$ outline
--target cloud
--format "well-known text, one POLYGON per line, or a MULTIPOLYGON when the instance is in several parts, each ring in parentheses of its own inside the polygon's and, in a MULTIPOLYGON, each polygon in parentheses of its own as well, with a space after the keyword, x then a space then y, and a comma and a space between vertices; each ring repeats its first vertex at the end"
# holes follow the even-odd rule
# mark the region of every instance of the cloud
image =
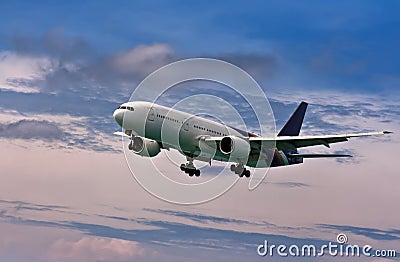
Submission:
MULTIPOLYGON (((126 50, 114 51, 114 53, 98 55, 92 46, 84 39, 72 36, 67 36, 60 30, 51 30, 42 36, 36 37, 18 35, 13 38, 13 42, 15 51, 9 51, 19 63, 23 63, 25 59, 41 57, 49 60, 48 65, 42 66, 40 77, 30 78, 16 76, 12 77, 13 90, 17 91, 33 89, 37 92, 78 94, 82 97, 101 98, 118 100, 127 97, 138 83, 145 78, 148 74, 161 67, 180 58, 175 52, 171 46, 165 43, 157 43, 146 45, 138 45, 126 50)), ((239 66, 258 79, 270 78, 275 73, 278 59, 273 54, 239 53, 227 53, 219 55, 220 59, 225 60, 239 66)), ((13 68, 13 63, 4 63, 5 68, 13 68)), ((32 71, 32 65, 27 68, 32 71)), ((5 78, 11 78, 9 73, 5 78)))
POLYGON ((55 140, 62 140, 65 135, 63 131, 54 123, 43 120, 40 121, 36 120, 22 120, 6 124, 0 124, 0 137, 10 138, 29 139, 55 140))
MULTIPOLYGON (((292 243, 293 238, 301 239, 310 237, 327 240, 332 240, 336 236, 331 233, 322 235, 317 227, 304 231, 278 229, 265 225, 249 228, 250 224, 226 223, 227 219, 248 220, 250 222, 266 220, 281 226, 299 227, 312 225, 316 222, 337 225, 353 225, 362 226, 359 221, 359 217, 367 217, 365 224, 370 224, 372 228, 389 228, 396 223, 397 211, 388 209, 396 197, 394 182, 397 178, 396 173, 391 171, 387 174, 386 170, 391 170, 387 159, 375 159, 351 170, 321 161, 310 161, 300 166, 272 170, 268 180, 278 179, 278 182, 293 181, 294 177, 300 182, 312 185, 306 188, 293 188, 262 186, 258 190, 247 193, 247 187, 243 187, 244 191, 238 191, 240 186, 247 185, 246 180, 239 183, 226 195, 205 205, 188 208, 184 207, 168 207, 168 210, 187 209, 186 213, 171 213, 169 218, 165 219, 168 214, 149 212, 151 215, 132 211, 132 205, 145 206, 156 210, 165 208, 165 204, 157 199, 151 202, 145 200, 151 197, 135 183, 129 183, 128 175, 124 171, 123 159, 112 161, 118 157, 104 154, 104 158, 98 158, 97 154, 89 153, 86 158, 76 152, 71 155, 80 160, 69 161, 65 154, 60 155, 50 151, 54 159, 53 164, 56 168, 48 169, 49 176, 44 179, 39 178, 39 174, 31 175, 32 182, 26 183, 30 190, 25 190, 21 187, 12 187, 10 181, 3 186, 11 192, 19 192, 16 199, 21 199, 21 192, 28 192, 25 199, 42 196, 44 200, 50 193, 54 202, 59 205, 65 201, 74 208, 78 207, 85 212, 110 215, 128 218, 127 223, 120 219, 108 220, 94 216, 72 218, 64 213, 56 218, 35 213, 28 216, 20 213, 14 214, 15 218, 5 216, 5 221, 22 225, 34 225, 68 229, 103 238, 109 237, 135 241, 145 245, 158 241, 170 246, 170 252, 185 249, 196 255, 204 250, 215 249, 221 246, 226 247, 221 253, 237 249, 239 243, 243 243, 248 249, 242 252, 238 259, 246 257, 247 252, 254 254, 254 245, 266 239, 280 243, 292 243), (98 210, 99 206, 91 205, 95 202, 128 207, 126 213, 114 210, 104 211, 98 210), (325 215, 321 218, 315 218, 315 212, 322 209, 325 215), (128 201, 126 196, 130 194, 135 198, 140 197, 141 201, 128 201), (77 193, 65 200, 65 196, 72 190, 77 193), (373 177, 374 170, 370 166, 379 168, 379 174, 373 177), (58 171, 60 165, 65 167, 63 177, 58 171), (103 194, 106 189, 114 188, 111 194, 103 194), (366 193, 374 191, 378 192, 372 197, 366 193), (367 209, 372 204, 379 210, 367 209), (39 187, 42 181, 46 181, 45 187, 39 187), (342 189, 341 194, 336 195, 338 187, 342 189), (382 221, 382 211, 388 214, 382 221), (49 224, 43 221, 62 221, 49 224), (153 228, 143 230, 142 226, 148 226, 153 228), (86 201, 89 205, 85 207, 81 203, 86 201), (128 191, 123 188, 123 184, 127 184, 128 191), (243 232, 259 232, 257 235, 243 232), (77 167, 69 170, 70 165, 77 167), (380 168, 384 164, 388 169, 380 168), (349 216, 342 216, 344 211, 349 216), (293 222, 293 215, 298 218, 293 222), (93 190, 100 192, 94 195, 93 190), (379 193, 379 188, 385 191, 379 193), (336 200, 331 202, 334 195, 336 200), (103 189, 102 183, 106 184, 103 189)), ((6 180, 16 179, 14 173, 19 174, 24 180, 16 180, 18 185, 23 184, 31 169, 41 173, 41 169, 30 165, 30 170, 25 172, 22 168, 12 167, 13 172, 2 171, 11 175, 6 180)), ((392 150, 381 148, 378 152, 387 152, 383 156, 393 156, 392 150)), ((398 240, 388 240, 393 242, 381 244, 387 249, 389 244, 398 244, 398 240)), ((362 152, 375 151, 364 147, 362 152)), ((352 240, 356 241, 361 235, 356 235, 352 240)), ((33 157, 32 162, 41 162, 33 157)), ((21 210, 29 214, 27 210, 21 210)))
POLYGON ((222 54, 219 59, 229 62, 240 67, 244 70, 249 73, 255 78, 259 80, 262 79, 268 79, 272 77, 276 72, 278 65, 278 60, 276 56, 272 54, 264 54, 256 53, 252 54, 242 53, 229 53, 227 54, 222 54))
POLYGON ((361 161, 362 155, 354 150, 355 149, 343 149, 339 150, 335 150, 332 154, 345 154, 353 156, 351 157, 345 157, 335 158, 336 162, 341 163, 355 164, 359 164, 361 161))
POLYGON ((176 59, 172 48, 164 43, 158 43, 147 45, 140 45, 124 50, 114 51, 108 54, 97 54, 95 48, 83 38, 66 35, 61 29, 47 31, 43 36, 33 36, 17 35, 12 38, 13 51, 4 51, 0 53, 0 89, 6 89, 18 92, 31 92, 76 94, 82 97, 117 99, 126 98, 132 91, 138 82, 142 80, 150 73, 158 68, 167 64, 176 59))
POLYGON ((147 74, 157 69, 161 66, 167 64, 171 59, 173 52, 172 48, 166 44, 154 44, 148 46, 144 45, 140 45, 127 51, 119 53, 112 59, 113 65, 115 69, 121 72, 131 73, 135 74, 139 73, 143 75, 147 74))
MULTIPOLYGON (((117 218, 109 218, 118 220, 118 225, 112 226, 100 223, 89 223, 74 221, 64 221, 60 222, 26 218, 20 214, 16 216, 12 214, 0 214, 0 221, 8 222, 12 224, 77 230, 90 236, 89 240, 85 238, 78 241, 67 241, 63 239, 55 242, 54 248, 50 254, 52 261, 65 259, 69 261, 74 258, 86 258, 101 249, 105 249, 107 252, 94 256, 95 260, 88 260, 86 261, 107 261, 106 256, 113 254, 117 256, 119 253, 119 261, 136 256, 157 256, 156 252, 142 250, 134 252, 138 243, 145 245, 158 245, 173 246, 168 252, 179 252, 179 249, 192 248, 198 250, 213 250, 217 252, 225 250, 232 250, 236 247, 238 243, 242 243, 243 247, 236 254, 252 254, 254 251, 254 245, 261 242, 266 239, 279 243, 324 243, 324 239, 311 237, 298 237, 281 234, 265 233, 265 229, 260 230, 264 232, 231 229, 229 224, 225 226, 222 220, 220 224, 222 228, 214 226, 206 227, 203 224, 197 225, 167 221, 156 220, 144 218, 138 218, 129 223, 136 222, 140 225, 152 227, 147 229, 128 229, 119 226, 121 219, 117 218), (118 240, 116 243, 110 243, 113 239, 118 240), (52 254, 58 254, 60 257, 53 257, 52 254), (128 247, 134 251, 128 252, 128 247), (104 255, 103 260, 99 256, 104 255), (68 256, 73 253, 73 257, 68 256)), ((212 221, 216 218, 204 216, 197 217, 195 214, 193 218, 187 213, 188 218, 195 222, 201 222, 196 219, 212 221)))
MULTIPOLYGON (((123 92, 125 96, 131 92, 135 85, 151 72, 172 61, 174 57, 172 48, 166 44, 160 43, 149 45, 140 45, 127 50, 104 55, 96 55, 88 43, 83 39, 71 37, 67 37, 58 31, 51 31, 39 38, 16 36, 14 39, 15 51, 4 52, 0 61, 0 77, 8 81, 8 85, 12 85, 13 89, 20 92, 22 88, 35 87, 35 91, 50 93, 77 93, 81 96, 100 97, 112 98, 123 92), (26 77, 36 71, 40 71, 40 76, 32 77, 26 77), (22 73, 16 74, 15 64, 19 69, 22 73)), ((3 84, 0 88, 5 88, 3 84)))
POLYGON ((60 93, 75 94, 80 97, 99 98, 110 100, 119 100, 126 99, 138 83, 144 79, 147 75, 158 68, 167 64, 172 61, 172 50, 167 44, 156 44, 147 46, 141 45, 125 51, 109 55, 98 57, 94 57, 83 62, 75 60, 68 63, 60 63, 45 75, 43 79, 36 81, 35 85, 39 87, 41 92, 50 93, 60 93))
POLYGON ((0 52, 0 89, 14 90, 18 92, 33 93, 39 92, 39 89, 35 82, 43 78, 46 73, 52 66, 53 61, 49 57, 41 56, 21 55, 17 53, 8 51, 0 52))
MULTIPOLYGON (((350 231, 358 236, 358 229, 366 230, 370 232, 379 232, 380 237, 376 238, 375 233, 364 235, 372 239, 398 241, 398 237, 391 234, 398 235, 398 230, 381 230, 373 228, 356 228, 353 232, 352 227, 332 225, 318 225, 305 231, 298 238, 292 233, 287 234, 266 232, 266 228, 259 228, 255 231, 243 228, 243 223, 240 230, 232 229, 230 224, 226 225, 222 222, 221 227, 199 225, 140 218, 135 220, 143 225, 151 226, 151 229, 128 229, 117 226, 116 227, 95 223, 87 223, 71 221, 67 222, 48 222, 32 219, 26 219, 20 216, 2 215, 3 219, 7 219, 10 223, 31 226, 50 227, 77 230, 88 235, 77 241, 73 241, 62 238, 55 241, 50 247, 46 257, 50 261, 144 261, 157 260, 162 253, 162 257, 167 260, 171 256, 183 255, 182 259, 195 255, 204 259, 211 255, 216 258, 222 258, 228 251, 232 253, 238 261, 245 261, 249 255, 254 255, 254 247, 266 240, 270 243, 290 245, 295 244, 300 246, 313 244, 318 247, 328 243, 334 239, 336 235, 333 231, 327 231, 328 235, 323 237, 317 236, 319 231, 326 229, 350 231), (184 251, 190 249, 190 254, 184 251), (240 242, 240 248, 237 247, 240 242)), ((193 222, 199 222, 196 218, 210 220, 207 216, 194 216, 193 222)), ((303 230, 300 226, 295 228, 295 230, 303 230)), ((189 219, 191 214, 187 214, 189 219)), ((120 222, 121 218, 116 218, 120 222)), ((210 217, 212 221, 215 217, 210 217)))
MULTIPOLYGON (((7 91, 0 91, 0 104, 5 108, 4 113, 0 113, 0 138, 30 140, 30 147, 62 148, 63 149, 80 149, 96 151, 120 152, 121 145, 119 139, 113 135, 117 125, 111 115, 116 105, 103 101, 91 102, 83 99, 71 100, 63 100, 63 96, 19 93, 7 91), (46 103, 46 107, 41 108, 37 107, 46 103), (18 103, 12 102, 16 99, 20 100, 18 103), (73 114, 67 114, 64 112, 70 112, 73 114), (90 108, 86 105, 90 103, 90 108)), ((22 140, 14 140, 12 143, 26 148, 26 142, 22 140)))
MULTIPOLYGON (((112 117, 112 113, 119 103, 101 97, 87 98, 75 93, 49 94, 37 93, 33 94, 21 93, 10 91, 0 91, 0 103, 3 110, 11 110, 19 112, 24 115, 43 115, 35 120, 46 120, 57 123, 57 127, 71 135, 70 146, 79 145, 97 150, 104 150, 106 143, 112 140, 109 135, 119 128, 112 117), (66 114, 75 117, 65 125, 59 125, 59 119, 50 119, 50 115, 64 115, 66 114)), ((345 95, 336 94, 332 102, 323 100, 320 94, 317 100, 313 93, 308 94, 310 103, 301 132, 306 135, 344 133, 383 130, 395 131, 392 127, 400 111, 398 107, 390 102, 371 103, 369 96, 347 98, 345 95)), ((161 97, 160 104, 170 106, 188 96, 206 93, 218 97, 226 97, 230 104, 242 115, 247 126, 252 132, 260 133, 255 116, 241 97, 237 97, 237 94, 228 88, 208 85, 203 86, 204 80, 199 86, 197 82, 190 82, 177 86, 161 97)), ((216 112, 211 114, 233 126, 241 127, 241 123, 233 118, 231 110, 225 110, 224 104, 218 104, 212 109, 202 107, 203 99, 189 99, 180 109, 189 113, 216 112)), ((283 98, 279 97, 270 101, 275 116, 277 131, 285 123, 298 104, 297 102, 286 102, 283 98)), ((359 161, 358 157, 349 159, 338 159, 342 162, 359 161)), ((377 136, 370 139, 382 139, 377 136)), ((350 154, 357 155, 356 150, 350 154)), ((6 121, 16 121, 10 118, 6 121)))
POLYGON ((276 183, 272 183, 281 187, 296 188, 303 188, 310 187, 310 185, 308 184, 303 183, 299 182, 274 182, 276 183))
POLYGON ((340 225, 336 225, 320 224, 322 225, 318 225, 323 228, 332 229, 340 231, 350 232, 354 234, 365 236, 372 239, 379 240, 400 240, 400 230, 398 229, 394 229, 384 230, 376 228, 360 227, 356 226, 340 225))
POLYGON ((67 36, 63 30, 59 28, 55 28, 46 32, 42 35, 36 36, 17 34, 11 37, 11 42, 14 49, 18 54, 30 56, 41 56, 43 55, 58 59, 63 62, 72 61, 77 59, 80 60, 93 56, 95 52, 94 47, 90 45, 88 41, 83 38, 75 36, 67 36))
POLYGON ((139 246, 137 242, 113 238, 89 237, 84 237, 77 241, 71 241, 63 239, 59 239, 53 243, 49 250, 47 255, 49 261, 71 261, 80 262, 117 261, 129 261, 147 258, 155 256, 157 253, 154 251, 148 250, 139 246))
MULTIPOLYGON (((3 205, 8 205, 17 210, 21 210, 25 209, 27 210, 46 211, 52 211, 64 209, 69 209, 66 206, 54 205, 36 204, 23 201, 10 200, 6 200, 0 199, 0 204, 3 205)), ((5 214, 4 212, 3 215, 5 214)))
POLYGON ((253 224, 248 221, 236 219, 234 219, 222 217, 211 216, 199 214, 185 212, 172 210, 165 210, 157 209, 159 210, 145 208, 144 210, 149 212, 153 212, 161 214, 164 214, 172 216, 186 218, 199 223, 206 224, 210 222, 217 223, 226 223, 245 224, 253 224))

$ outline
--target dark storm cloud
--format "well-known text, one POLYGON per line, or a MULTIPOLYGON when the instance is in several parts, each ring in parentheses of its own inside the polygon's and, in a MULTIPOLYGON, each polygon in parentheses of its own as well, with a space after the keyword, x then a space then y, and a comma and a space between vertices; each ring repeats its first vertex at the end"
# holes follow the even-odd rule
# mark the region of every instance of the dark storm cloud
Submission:
POLYGON ((0 137, 10 138, 29 139, 54 140, 61 140, 64 138, 64 134, 62 130, 54 123, 46 121, 28 120, 21 120, 16 122, 5 124, 0 124, 0 137))

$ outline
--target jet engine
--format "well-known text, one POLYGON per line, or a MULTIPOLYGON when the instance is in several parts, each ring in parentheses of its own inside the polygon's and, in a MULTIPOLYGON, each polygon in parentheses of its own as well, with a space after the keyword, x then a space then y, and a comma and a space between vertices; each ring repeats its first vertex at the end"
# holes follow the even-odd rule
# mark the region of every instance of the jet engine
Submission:
POLYGON ((226 155, 230 154, 232 160, 233 159, 247 159, 249 156, 251 150, 249 142, 244 139, 234 136, 225 136, 220 142, 220 151, 226 155))
POLYGON ((133 137, 128 147, 131 150, 135 153, 142 156, 151 157, 155 156, 161 151, 160 146, 157 141, 152 140, 138 136, 134 136, 136 137, 133 137))

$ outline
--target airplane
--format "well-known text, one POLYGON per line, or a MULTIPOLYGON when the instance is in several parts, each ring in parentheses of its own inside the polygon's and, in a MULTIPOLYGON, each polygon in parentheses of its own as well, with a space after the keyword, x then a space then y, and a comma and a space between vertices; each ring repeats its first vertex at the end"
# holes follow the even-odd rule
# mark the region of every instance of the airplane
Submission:
POLYGON ((245 167, 262 168, 292 165, 303 163, 303 159, 312 158, 339 157, 351 157, 351 155, 343 154, 300 154, 297 149, 317 145, 323 145, 329 148, 332 143, 348 141, 349 138, 389 134, 389 131, 363 133, 305 136, 299 135, 308 103, 301 102, 280 131, 275 137, 264 137, 207 119, 153 103, 141 101, 122 103, 113 113, 114 120, 121 126, 123 131, 118 131, 113 134, 128 137, 130 141, 128 147, 133 153, 146 157, 154 157, 160 153, 162 149, 176 149, 187 158, 187 163, 181 164, 180 169, 190 176, 200 176, 200 170, 195 167, 192 161, 197 160, 210 162, 214 160, 235 163, 230 166, 230 170, 241 177, 250 177, 250 171, 245 167), (261 145, 265 142, 273 142, 274 148, 269 148, 270 155, 261 145), (178 139, 169 139, 165 141, 164 137, 178 137, 178 139), (272 155, 271 159, 267 158, 272 155))

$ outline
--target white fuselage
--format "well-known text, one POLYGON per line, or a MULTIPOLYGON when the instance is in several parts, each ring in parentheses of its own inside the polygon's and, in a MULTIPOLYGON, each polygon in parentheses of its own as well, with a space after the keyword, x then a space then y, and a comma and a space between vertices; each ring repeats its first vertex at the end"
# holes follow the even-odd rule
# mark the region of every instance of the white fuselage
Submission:
POLYGON ((217 150, 216 146, 211 146, 208 144, 201 144, 201 137, 224 137, 230 135, 248 139, 248 135, 244 134, 230 127, 217 122, 170 108, 148 102, 128 102, 121 105, 114 113, 114 117, 118 123, 125 130, 131 130, 133 135, 139 136, 154 140, 162 144, 163 148, 173 148, 188 156, 195 156, 198 160, 209 161, 212 159, 223 161, 227 161, 229 157, 223 154, 217 150))

